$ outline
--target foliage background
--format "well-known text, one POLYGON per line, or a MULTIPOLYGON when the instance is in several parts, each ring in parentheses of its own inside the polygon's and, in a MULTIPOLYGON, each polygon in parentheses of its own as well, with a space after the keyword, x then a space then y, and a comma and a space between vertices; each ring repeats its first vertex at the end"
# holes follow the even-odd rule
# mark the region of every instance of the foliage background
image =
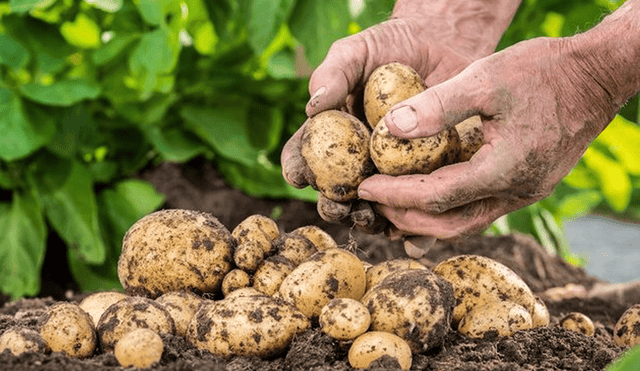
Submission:
MULTIPOLYGON (((282 145, 304 120, 304 106, 308 98, 308 74, 323 58, 332 42, 388 18, 393 0, 376 0, 351 3, 347 0, 13 0, 0 2, 0 245, 0 291, 15 297, 37 295, 48 233, 56 232, 66 244, 70 270, 82 290, 120 289, 115 269, 123 233, 138 219, 162 206, 165 199, 148 184, 133 177, 142 167, 167 161, 185 163, 199 156, 214 162, 229 183, 255 197, 316 199, 314 190, 295 190, 283 182, 278 161, 282 145)), ((640 132, 638 128, 638 100, 634 97, 589 149, 580 163, 548 199, 498 220, 486 233, 507 233, 516 229, 536 236, 544 245, 573 262, 580 263, 569 251, 561 222, 595 211, 633 220, 640 220, 640 132)), ((603 0, 524 0, 498 49, 537 36, 561 37, 585 30, 623 2, 603 0)))

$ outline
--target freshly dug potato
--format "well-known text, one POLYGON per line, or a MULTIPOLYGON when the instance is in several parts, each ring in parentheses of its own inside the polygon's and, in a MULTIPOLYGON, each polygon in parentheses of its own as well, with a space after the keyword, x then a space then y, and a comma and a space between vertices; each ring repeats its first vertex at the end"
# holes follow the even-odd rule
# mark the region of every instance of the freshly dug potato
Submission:
POLYGON ((116 343, 126 334, 138 328, 146 328, 158 333, 176 334, 175 323, 169 312, 159 303, 155 301, 144 297, 133 296, 116 302, 112 305, 104 312, 99 321, 97 329, 101 347, 104 352, 112 352, 116 343))
POLYGON ((473 155, 478 151, 483 144, 484 139, 482 129, 482 122, 479 116, 473 116, 456 125, 455 127, 460 139, 460 149, 457 156, 456 162, 461 162, 470 160, 473 155))
POLYGON ((280 235, 274 242, 275 247, 276 245, 277 254, 286 258, 296 266, 306 260, 311 256, 318 251, 314 243, 313 243, 306 237, 298 234, 287 233, 280 235))
POLYGON ((104 292, 99 292, 89 295, 80 302, 79 306, 91 316, 95 328, 96 327, 100 317, 109 306, 114 303, 128 297, 124 293, 112 291, 108 291, 104 292))
POLYGON ((292 272, 295 267, 293 263, 283 256, 275 255, 264 260, 253 275, 253 288, 267 295, 272 295, 278 292, 280 286, 286 277, 292 272))
POLYGON ((128 294, 154 298, 171 291, 189 290, 197 292, 217 292, 224 277, 232 267, 232 256, 234 249, 234 240, 229 231, 211 214, 191 210, 171 209, 154 212, 142 218, 131 227, 124 237, 122 251, 118 264, 118 274, 120 281, 128 294))
POLYGON ((23 353, 27 352, 46 353, 49 349, 46 343, 41 336, 39 332, 28 328, 8 328, 0 337, 0 353, 7 349, 15 356, 17 356, 23 353))
POLYGON ((363 101, 366 118, 370 126, 374 128, 393 106, 407 99, 424 91, 426 87, 423 80, 416 71, 412 68, 403 64, 394 62, 377 68, 372 72, 365 85, 363 101))
POLYGON ((531 314, 533 327, 544 327, 549 325, 550 321, 550 314, 548 308, 544 302, 541 298, 536 296, 536 301, 533 312, 531 314))
POLYGON ((236 266, 244 271, 251 272, 255 271, 260 264, 263 260, 265 256, 264 249, 255 241, 246 241, 246 242, 237 246, 234 252, 233 258, 236 266))
POLYGON ((371 136, 370 149, 370 155, 376 167, 381 173, 395 176, 413 174, 428 174, 437 169, 455 162, 460 148, 460 139, 455 128, 451 128, 429 137, 410 139, 403 139, 393 136, 389 131, 386 125, 377 125, 371 136))
POLYGON ((90 316, 76 304, 65 302, 60 302, 48 308, 47 313, 39 324, 39 331, 40 335, 52 352, 61 352, 70 357, 77 358, 84 358, 92 356, 97 346, 97 341, 96 334, 92 320, 90 316))
POLYGON ((326 250, 333 248, 339 248, 336 242, 331 235, 319 227, 314 225, 309 225, 300 227, 292 231, 291 234, 304 236, 310 240, 315 246, 318 251, 326 250))
POLYGON ((345 202, 357 198, 357 187, 366 178, 373 174, 375 169, 369 154, 370 133, 368 127, 355 117, 338 110, 328 110, 318 114, 307 121, 301 139, 301 154, 305 160, 308 170, 305 177, 310 185, 329 199, 338 202, 345 202))
POLYGON ((393 259, 391 260, 387 260, 376 264, 366 270, 366 281, 367 279, 366 291, 369 291, 373 287, 384 280, 388 276, 396 271, 408 269, 420 269, 424 270, 428 269, 424 265, 417 261, 412 259, 393 259))
POLYGON ((358 369, 368 368, 370 364, 381 357, 386 356, 395 358, 402 369, 407 370, 411 369, 412 359, 412 353, 410 348, 405 340, 391 333, 378 331, 371 331, 363 334, 356 339, 351 346, 348 353, 348 359, 351 367, 358 369))
POLYGON ((205 349, 216 355, 225 357, 233 355, 267 357, 279 354, 288 347, 294 336, 306 330, 310 325, 309 320, 301 313, 293 307, 280 300, 267 296, 260 296, 234 297, 208 303, 201 307, 190 324, 187 338, 196 348, 205 349))
POLYGON ((483 338, 487 333, 494 332, 501 336, 512 336, 516 331, 520 330, 529 329, 533 327, 531 315, 527 309, 520 305, 512 302, 503 301, 501 302, 492 302, 474 307, 461 320, 458 327, 458 331, 465 335, 475 338, 483 338))
POLYGON ((360 302, 356 300, 348 298, 335 298, 330 301, 323 307, 319 319, 321 331, 333 338, 339 340, 352 340, 366 332, 370 325, 371 321, 371 317, 367 307, 360 302))
POLYGON ((562 318, 559 323, 560 326, 569 330, 583 334, 589 336, 593 336, 595 333, 595 327, 591 319, 587 316, 582 313, 578 312, 571 312, 562 318))
POLYGON ((198 309, 202 302, 201 298, 188 291, 184 291, 171 292, 164 294, 156 299, 154 300, 163 306, 169 313, 174 321, 176 332, 177 335, 185 337, 188 325, 198 309))
POLYGON ((629 308, 621 315, 614 328, 614 343, 619 346, 632 347, 640 343, 640 304, 635 304, 629 308))
POLYGON ((228 273, 223 280, 222 285, 222 292, 225 297, 229 295, 232 292, 243 287, 247 287, 251 285, 251 277, 248 273, 241 269, 233 269, 228 273))
POLYGON ((114 354, 121 367, 148 368, 160 361, 163 352, 164 346, 162 339, 156 332, 148 329, 140 328, 132 331, 124 335, 115 345, 114 354))
POLYGON ((371 330, 389 332, 401 337, 407 342, 413 351, 420 352, 441 345, 450 327, 452 314, 455 301, 451 284, 428 270, 412 270, 408 269, 395 272, 387 277, 365 294, 361 301, 368 308, 371 315, 371 330))
POLYGON ((528 286, 518 275, 505 265, 489 258, 477 255, 458 255, 443 261, 433 269, 434 273, 448 281, 452 284, 456 300, 456 304, 453 314, 453 323, 457 324, 467 312, 476 306, 493 302, 510 301, 522 305, 532 314, 537 300, 528 286))
POLYGON ((239 247, 247 242, 251 242, 258 245, 263 251, 264 255, 270 255, 273 251, 272 243, 280 234, 277 223, 272 219, 266 216, 258 214, 255 214, 248 217, 238 224, 232 231, 232 235, 236 240, 239 247))
POLYGON ((284 280, 279 289, 279 293, 284 300, 292 304, 306 316, 310 318, 317 318, 320 314, 323 307, 333 298, 350 298, 359 300, 365 292, 366 278, 363 264, 361 260, 353 254, 343 249, 328 249, 315 254, 306 261, 296 267, 284 280))
POLYGON ((239 289, 238 289, 231 292, 224 298, 227 299, 231 299, 237 297, 241 297, 262 296, 266 296, 265 294, 259 291, 252 287, 244 287, 239 289))

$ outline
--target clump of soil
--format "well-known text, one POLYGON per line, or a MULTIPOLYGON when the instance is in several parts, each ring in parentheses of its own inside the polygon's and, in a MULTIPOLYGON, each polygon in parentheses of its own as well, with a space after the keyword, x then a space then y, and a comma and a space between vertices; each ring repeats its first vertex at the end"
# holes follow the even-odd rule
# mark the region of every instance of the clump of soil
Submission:
MULTIPOLYGON (((614 345, 612 338, 613 326, 623 311, 638 300, 637 296, 630 296, 625 300, 607 301, 596 298, 570 298, 558 301, 545 300, 552 316, 551 326, 518 332, 512 337, 507 338, 490 335, 482 339, 471 339, 451 330, 446 336, 443 345, 414 356, 412 370, 450 371, 555 370, 602 370, 625 350, 614 345), (590 337, 561 328, 557 325, 563 315, 577 310, 590 317, 596 325, 596 335, 590 337)), ((249 215, 260 213, 269 216, 278 207, 283 212, 277 221, 281 230, 287 232, 304 225, 317 225, 327 231, 343 246, 357 246, 356 252, 361 259, 374 263, 391 258, 406 257, 400 242, 391 242, 381 235, 365 235, 345 226, 328 224, 318 217, 314 204, 292 200, 270 200, 253 198, 227 186, 210 164, 196 161, 185 166, 166 164, 143 172, 140 177, 153 183, 167 198, 165 208, 182 208, 211 212, 226 226, 232 228, 249 215)), ((183 337, 164 335, 165 349, 160 363, 151 369, 173 371, 183 370, 286 371, 309 371, 352 370, 347 360, 348 344, 337 342, 313 328, 294 339, 286 353, 267 359, 244 357, 220 358, 206 351, 195 349, 183 337)), ((542 295, 548 289, 573 284, 581 285, 588 289, 602 281, 548 253, 531 238, 517 235, 497 237, 475 236, 461 241, 438 243, 421 261, 430 267, 451 256, 462 254, 476 254, 488 256, 508 266, 523 278, 533 291, 542 295)), ((95 371, 122 370, 113 354, 102 354, 83 360, 68 358, 61 354, 24 354, 16 357, 6 351, 0 354, 0 370, 43 370, 60 371, 91 370, 95 371)), ((57 302, 51 298, 32 298, 9 303, 6 296, 0 296, 0 333, 13 326, 36 328, 47 307, 57 302)), ((390 358, 380 358, 368 370, 399 370, 397 362, 390 358)), ((72 293, 67 300, 80 301, 84 294, 72 293)))

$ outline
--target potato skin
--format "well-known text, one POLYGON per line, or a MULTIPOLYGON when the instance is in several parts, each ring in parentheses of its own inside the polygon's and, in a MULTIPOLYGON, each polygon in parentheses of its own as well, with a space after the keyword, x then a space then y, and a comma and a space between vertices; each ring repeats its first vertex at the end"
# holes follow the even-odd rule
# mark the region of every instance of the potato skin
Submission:
POLYGON ((370 133, 366 125, 353 116, 338 110, 328 110, 318 114, 307 121, 301 139, 301 154, 305 160, 308 170, 305 177, 310 185, 332 201, 345 202, 357 198, 357 187, 365 179, 374 173, 375 169, 370 157, 369 150, 370 133))
POLYGON ((131 331, 124 336, 115 344, 114 354, 120 365, 124 367, 147 368, 159 362, 163 352, 164 346, 161 336, 151 330, 142 328, 131 331))
POLYGON ((41 336, 39 332, 28 328, 8 328, 0 337, 0 354, 7 348, 15 357, 23 353, 27 352, 46 353, 49 349, 46 343, 41 336))
POLYGON ((458 326, 458 331, 470 337, 477 338, 483 338, 488 332, 495 332, 500 336, 512 336, 516 331, 520 330, 529 329, 533 327, 531 315, 528 310, 516 303, 505 301, 500 302, 492 302, 474 307, 463 317, 458 326))
POLYGON ((406 341, 396 335, 387 332, 375 331, 369 331, 355 339, 348 352, 348 359, 351 367, 358 369, 364 368, 368 368, 370 364, 379 358, 386 355, 395 358, 403 370, 410 370, 412 362, 412 353, 410 348, 406 341))
POLYGON ((614 328, 614 343, 619 346, 630 347, 640 344, 640 335, 636 329, 640 327, 640 304, 635 304, 627 309, 618 320, 614 328))
POLYGON ((264 255, 270 255, 273 251, 272 243, 280 234, 278 226, 274 220, 266 216, 258 214, 254 214, 246 218, 235 227, 232 231, 232 235, 236 240, 238 246, 242 245, 248 242, 253 242, 262 248, 264 255))
POLYGON ((235 243, 229 231, 212 214, 190 210, 171 209, 154 212, 142 218, 131 227, 124 237, 122 251, 118 264, 118 276, 123 286, 128 294, 154 298, 171 291, 189 290, 197 293, 206 292, 215 293, 219 291, 222 280, 232 266, 232 257, 235 243))
POLYGON ((479 116, 473 116, 454 126, 460 138, 460 149, 457 156, 456 162, 462 162, 470 160, 473 155, 482 147, 484 138, 482 130, 482 122, 479 116))
POLYGON ((80 302, 79 306, 91 316, 94 325, 96 328, 100 317, 110 305, 120 300, 127 298, 126 294, 120 292, 110 291, 105 292, 99 292, 89 295, 80 302))
POLYGON ((415 260, 411 259, 394 259, 388 260, 376 264, 367 269, 366 273, 367 283, 366 291, 369 291, 373 287, 381 282, 388 276, 396 271, 408 269, 418 269, 427 270, 426 266, 415 260))
POLYGON ((70 357, 77 358, 83 358, 90 357, 95 351, 97 343, 97 339, 92 320, 90 316, 76 304, 65 302, 60 302, 50 307, 45 316, 38 325, 40 335, 52 352, 61 352, 70 357))
POLYGON ((583 334, 587 336, 593 336, 595 333, 595 327, 592 321, 589 317, 582 313, 578 312, 571 312, 562 318, 559 323, 560 326, 569 330, 583 334))
POLYGON ((367 307, 360 302, 356 300, 348 298, 334 298, 322 308, 319 318, 319 322, 322 332, 337 340, 352 340, 366 332, 370 325, 371 321, 371 317, 367 307))
POLYGON ((319 227, 314 225, 308 225, 297 228, 290 233, 294 235, 299 235, 303 236, 307 238, 315 245, 317 250, 320 251, 338 247, 336 242, 331 235, 319 227))
POLYGON ((306 237, 299 234, 287 233, 281 235, 273 242, 276 247, 277 255, 282 256, 289 260, 295 266, 300 264, 318 251, 315 244, 306 237))
POLYGON ((284 257, 279 255, 274 255, 264 260, 253 275, 253 283, 252 287, 266 295, 272 295, 279 291, 280 286, 286 277, 292 272, 295 267, 293 263, 284 257))
POLYGON ((176 334, 180 336, 186 336, 187 327, 202 302, 201 298, 188 291, 184 291, 171 292, 164 294, 154 300, 163 306, 169 313, 174 321, 176 329, 176 334))

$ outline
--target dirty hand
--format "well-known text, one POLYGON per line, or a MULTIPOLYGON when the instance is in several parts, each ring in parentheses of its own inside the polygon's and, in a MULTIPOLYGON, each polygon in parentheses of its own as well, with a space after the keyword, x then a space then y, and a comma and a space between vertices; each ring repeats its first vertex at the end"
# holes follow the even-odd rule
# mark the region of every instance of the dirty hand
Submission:
POLYGON ((428 175, 389 176, 375 175, 365 180, 359 187, 358 197, 376 203, 376 209, 397 228, 393 235, 422 235, 445 239, 480 231, 500 216, 546 197, 579 160, 589 144, 607 125, 624 102, 640 89, 637 71, 633 66, 638 63, 638 42, 623 38, 626 29, 638 30, 637 21, 624 22, 610 15, 601 25, 584 34, 562 39, 535 39, 523 42, 475 62, 455 77, 393 107, 384 119, 391 133, 403 139, 430 136, 473 115, 482 115, 484 144, 471 160, 441 168, 428 175))

